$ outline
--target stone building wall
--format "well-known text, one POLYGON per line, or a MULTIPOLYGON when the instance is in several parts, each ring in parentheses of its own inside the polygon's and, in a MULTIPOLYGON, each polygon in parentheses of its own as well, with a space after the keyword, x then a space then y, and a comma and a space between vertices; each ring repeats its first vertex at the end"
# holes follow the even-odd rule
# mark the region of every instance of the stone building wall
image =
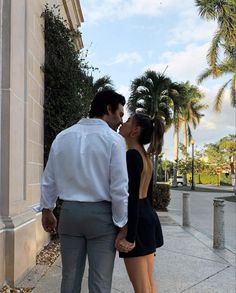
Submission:
MULTIPOLYGON (((1 88, 0 101, 0 190, 0 288, 5 283, 12 285, 26 274, 35 264, 37 252, 49 241, 49 236, 41 229, 41 213, 36 214, 31 207, 39 202, 40 194, 40 180, 43 169, 43 137, 44 133, 43 124, 44 78, 41 67, 44 63, 44 38, 42 28, 44 19, 40 18, 46 2, 50 5, 56 4, 61 6, 61 10, 70 25, 76 28, 83 22, 83 17, 78 0, 0 0, 0 84, 1 88)), ((77 46, 82 47, 82 39, 77 39, 77 46)))

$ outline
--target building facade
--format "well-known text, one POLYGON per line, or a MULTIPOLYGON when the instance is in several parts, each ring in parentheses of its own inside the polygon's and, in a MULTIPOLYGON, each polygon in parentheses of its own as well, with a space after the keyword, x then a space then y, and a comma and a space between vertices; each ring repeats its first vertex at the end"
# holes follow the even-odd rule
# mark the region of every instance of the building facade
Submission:
MULTIPOLYGON (((79 0, 0 0, 0 84, 1 88, 0 101, 0 220, 0 288, 6 283, 12 286, 33 268, 36 262, 36 255, 49 240, 49 236, 41 228, 41 213, 36 214, 32 208, 40 200, 40 180, 43 169, 44 132, 43 125, 44 79, 42 68, 44 61, 44 49, 43 20, 40 16, 44 9, 46 2, 51 6, 54 4, 59 5, 62 15, 75 30, 84 21, 79 0)), ((80 49, 83 45, 82 41, 79 37, 75 42, 80 49)))

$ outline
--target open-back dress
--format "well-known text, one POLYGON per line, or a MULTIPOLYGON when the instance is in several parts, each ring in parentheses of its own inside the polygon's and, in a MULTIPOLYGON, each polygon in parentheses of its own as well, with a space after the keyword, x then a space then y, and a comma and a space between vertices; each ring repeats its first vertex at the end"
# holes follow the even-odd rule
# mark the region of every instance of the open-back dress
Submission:
POLYGON ((153 175, 150 181, 150 176, 145 176, 145 163, 139 151, 133 149, 127 150, 127 164, 129 180, 129 189, 128 212, 128 234, 127 232, 126 240, 130 242, 135 242, 135 248, 128 253, 119 252, 119 256, 122 258, 142 256, 154 253, 157 247, 163 246, 163 234, 158 216, 152 205, 152 197, 153 175), (140 192, 145 192, 146 189, 146 194, 140 194, 140 192))

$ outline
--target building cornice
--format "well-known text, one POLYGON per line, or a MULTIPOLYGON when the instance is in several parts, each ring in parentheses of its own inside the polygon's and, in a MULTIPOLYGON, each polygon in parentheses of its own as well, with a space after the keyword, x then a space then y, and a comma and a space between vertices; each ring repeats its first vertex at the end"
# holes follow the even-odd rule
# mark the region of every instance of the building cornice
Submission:
MULTIPOLYGON (((82 11, 79 0, 62 0, 62 1, 65 11, 70 28, 76 31, 78 31, 78 27, 80 27, 82 22, 84 22, 83 14, 82 11)), ((79 49, 83 48, 83 44, 82 39, 80 35, 77 36, 75 40, 76 47, 79 49)))

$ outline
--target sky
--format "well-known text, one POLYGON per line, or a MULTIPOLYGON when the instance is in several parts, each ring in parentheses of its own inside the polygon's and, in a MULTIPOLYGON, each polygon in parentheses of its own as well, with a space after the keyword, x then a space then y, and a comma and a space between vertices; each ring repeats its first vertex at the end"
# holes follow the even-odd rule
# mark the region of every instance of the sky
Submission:
MULTIPOLYGON (((207 21, 200 18, 194 0, 80 0, 81 6, 84 18, 84 22, 80 28, 84 45, 84 50, 88 50, 87 60, 95 67, 100 69, 94 73, 95 79, 106 75, 110 76, 114 84, 116 91, 124 95, 128 101, 131 81, 140 76, 148 69, 163 72, 175 82, 183 82, 188 81, 192 84, 197 85, 196 80, 200 73, 207 67, 206 56, 214 33, 216 29, 216 23, 207 21)), ((209 105, 208 109, 203 111, 204 116, 195 131, 192 127, 192 133, 198 150, 202 149, 205 144, 217 142, 222 137, 236 133, 236 110, 230 106, 229 94, 227 92, 223 102, 221 114, 213 112, 213 103, 215 95, 222 84, 230 78, 229 76, 222 79, 206 79, 199 87, 205 94, 204 103, 209 105)), ((173 160, 173 127, 165 135, 165 140, 163 150, 165 158, 173 160)), ((181 128, 180 137, 180 142, 183 143, 183 131, 181 128)), ((125 121, 129 115, 125 110, 125 121)))

